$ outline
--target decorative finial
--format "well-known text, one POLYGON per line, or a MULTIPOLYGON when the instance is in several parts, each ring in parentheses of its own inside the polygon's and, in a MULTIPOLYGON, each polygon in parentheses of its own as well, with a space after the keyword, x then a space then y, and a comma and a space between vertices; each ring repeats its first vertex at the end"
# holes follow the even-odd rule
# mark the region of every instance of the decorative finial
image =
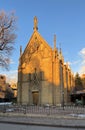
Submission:
POLYGON ((34 18, 34 29, 33 27, 34 31, 38 30, 38 21, 36 15, 34 18))
POLYGON ((54 49, 56 49, 56 35, 54 33, 54 49))
POLYGON ((61 44, 60 42, 60 49, 59 56, 60 62, 61 60, 64 64, 64 58, 62 53, 61 44))
POLYGON ((59 57, 60 60, 62 60, 62 54, 61 43, 59 44, 60 46, 59 57))
POLYGON ((60 54, 62 54, 61 46, 61 42, 60 45, 60 54))
POLYGON ((22 46, 20 46, 20 57, 22 54, 22 46))

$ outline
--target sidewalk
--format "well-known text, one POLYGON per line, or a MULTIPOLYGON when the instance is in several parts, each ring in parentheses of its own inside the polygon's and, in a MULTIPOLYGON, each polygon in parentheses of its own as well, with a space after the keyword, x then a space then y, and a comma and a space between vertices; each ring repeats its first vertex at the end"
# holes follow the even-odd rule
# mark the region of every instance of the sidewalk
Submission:
POLYGON ((65 116, 61 115, 52 115, 54 116, 50 115, 46 115, 34 114, 30 114, 26 113, 28 114, 21 113, 23 114, 19 113, 0 113, 0 123, 8 123, 15 124, 30 125, 36 125, 40 126, 38 125, 45 126, 60 127, 66 127, 75 128, 73 127, 78 128, 84 128, 85 130, 85 117, 83 117, 76 115, 63 115, 65 116))

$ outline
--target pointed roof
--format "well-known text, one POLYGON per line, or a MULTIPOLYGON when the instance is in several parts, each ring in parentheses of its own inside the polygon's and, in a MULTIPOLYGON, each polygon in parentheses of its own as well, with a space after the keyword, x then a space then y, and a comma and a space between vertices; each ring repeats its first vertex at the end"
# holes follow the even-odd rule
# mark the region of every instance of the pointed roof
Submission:
POLYGON ((52 48, 50 46, 39 33, 38 30, 38 21, 36 15, 34 18, 34 25, 33 30, 34 30, 32 35, 25 49, 22 55, 22 57, 24 53, 25 55, 25 52, 28 50, 26 49, 30 47, 29 46, 32 42, 34 39, 36 42, 36 38, 37 39, 42 43, 50 50, 52 51, 52 48))

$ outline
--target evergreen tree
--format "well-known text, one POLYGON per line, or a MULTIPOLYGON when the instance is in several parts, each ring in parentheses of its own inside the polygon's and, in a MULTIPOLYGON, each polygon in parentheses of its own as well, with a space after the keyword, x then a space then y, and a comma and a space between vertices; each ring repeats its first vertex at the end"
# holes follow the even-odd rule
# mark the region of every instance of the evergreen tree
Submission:
POLYGON ((83 87, 82 80, 78 73, 76 73, 75 78, 75 88, 76 92, 78 90, 83 90, 84 88, 83 87))
POLYGON ((85 90, 85 78, 82 78, 83 89, 84 88, 85 90))
POLYGON ((6 86, 5 96, 5 100, 8 101, 12 101, 14 97, 14 93, 11 87, 10 86, 9 84, 8 86, 6 86))

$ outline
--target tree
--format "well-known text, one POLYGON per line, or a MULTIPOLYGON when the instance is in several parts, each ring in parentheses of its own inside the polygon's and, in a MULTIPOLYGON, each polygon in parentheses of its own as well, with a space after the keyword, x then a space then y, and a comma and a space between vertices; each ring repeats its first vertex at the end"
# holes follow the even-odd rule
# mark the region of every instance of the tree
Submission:
POLYGON ((85 90, 85 78, 82 78, 82 83, 85 90))
POLYGON ((78 73, 75 75, 75 90, 83 90, 83 87, 82 80, 78 73))
POLYGON ((12 89, 9 84, 6 86, 5 96, 5 100, 10 101, 12 101, 14 97, 14 93, 12 89))
POLYGON ((8 15, 5 11, 1 11, 0 14, 0 67, 6 68, 7 69, 10 63, 10 57, 11 53, 14 48, 13 43, 15 42, 16 36, 14 31, 15 29, 15 23, 16 19, 14 15, 14 13, 8 13, 8 15))

